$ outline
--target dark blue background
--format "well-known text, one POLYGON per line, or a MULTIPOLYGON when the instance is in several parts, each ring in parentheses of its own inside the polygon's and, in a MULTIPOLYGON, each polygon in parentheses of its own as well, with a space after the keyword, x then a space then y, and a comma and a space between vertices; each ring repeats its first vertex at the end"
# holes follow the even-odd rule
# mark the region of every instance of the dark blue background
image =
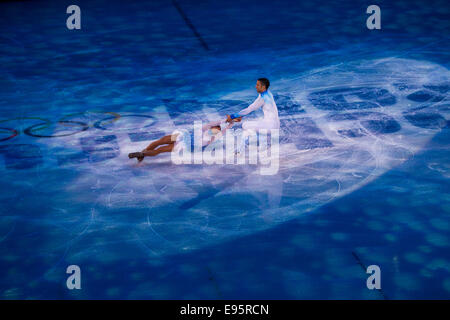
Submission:
MULTIPOLYGON (((276 79, 336 63, 395 56, 428 61, 449 67, 450 7, 448 1, 291 1, 177 1, 206 44, 206 48, 185 22, 171 1, 32 1, 0 3, 0 118, 35 116, 60 118, 63 114, 102 107, 106 111, 137 112, 140 105, 162 99, 212 99, 226 93, 245 88, 261 75, 276 79), (82 13, 82 31, 70 31, 65 27, 66 7, 71 4, 80 5, 82 13), (380 5, 382 13, 382 29, 370 31, 365 27, 366 9, 371 4, 380 5)), ((9 228, 8 217, 18 215, 25 220, 33 219, 33 210, 22 209, 17 202, 26 201, 37 211, 53 196, 39 189, 32 197, 19 188, 13 191, 10 185, 28 181, 26 176, 6 175, 2 180, 2 236, 0 244, 0 297, 4 299, 19 298, 76 298, 217 299, 383 299, 382 292, 366 290, 366 275, 355 256, 365 265, 376 264, 381 266, 383 295, 391 299, 448 299, 450 295, 450 236, 449 131, 447 126, 429 142, 421 152, 364 187, 307 215, 265 231, 183 254, 149 258, 124 242, 112 243, 103 250, 113 252, 110 260, 96 260, 95 253, 81 265, 83 272, 83 290, 69 292, 65 287, 65 266, 77 262, 66 258, 65 254, 47 253, 45 248, 53 246, 51 232, 32 228, 25 230, 9 228), (7 258, 20 251, 20 262, 7 258), (33 235, 41 232, 45 235, 34 242, 33 235), (437 171, 430 168, 430 162, 442 169, 437 171), (38 251, 39 258, 28 258, 38 251)), ((31 148, 27 151, 39 162, 39 152, 31 148)), ((18 164, 27 167, 27 161, 18 164)))

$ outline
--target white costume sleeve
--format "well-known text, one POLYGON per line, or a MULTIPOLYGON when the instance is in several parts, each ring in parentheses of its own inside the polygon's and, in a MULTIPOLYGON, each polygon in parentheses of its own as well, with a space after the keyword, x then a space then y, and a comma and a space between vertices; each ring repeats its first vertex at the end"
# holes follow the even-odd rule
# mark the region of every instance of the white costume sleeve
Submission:
POLYGON ((239 112, 239 116, 244 116, 260 108, 264 105, 264 100, 261 96, 261 94, 259 94, 257 98, 251 105, 244 109, 239 112))

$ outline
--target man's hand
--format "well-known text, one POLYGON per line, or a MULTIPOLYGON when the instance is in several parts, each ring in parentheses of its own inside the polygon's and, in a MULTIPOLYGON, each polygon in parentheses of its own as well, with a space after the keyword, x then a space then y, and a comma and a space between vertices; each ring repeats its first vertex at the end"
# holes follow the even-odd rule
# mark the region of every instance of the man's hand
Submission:
POLYGON ((232 119, 230 115, 227 115, 227 120, 225 121, 229 123, 234 122, 240 122, 242 120, 242 116, 237 118, 232 119))

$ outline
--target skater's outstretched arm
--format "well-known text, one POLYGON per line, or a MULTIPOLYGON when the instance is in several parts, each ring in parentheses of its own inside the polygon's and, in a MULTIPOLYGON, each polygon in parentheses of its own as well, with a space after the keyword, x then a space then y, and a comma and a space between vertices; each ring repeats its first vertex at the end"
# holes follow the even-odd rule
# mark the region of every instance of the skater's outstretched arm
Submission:
POLYGON ((220 124, 225 122, 228 120, 225 118, 223 119, 211 122, 208 123, 202 126, 202 131, 204 131, 208 130, 212 127, 220 126, 220 124))
POLYGON ((223 137, 228 129, 229 129, 233 126, 234 122, 238 122, 236 121, 232 121, 226 126, 222 129, 221 128, 220 132, 212 136, 211 139, 208 144, 210 144, 219 139, 223 137))
POLYGON ((241 118, 241 117, 246 115, 260 108, 264 105, 264 98, 263 98, 260 93, 257 98, 251 105, 237 113, 231 114, 232 115, 227 115, 227 122, 229 122, 237 118, 241 118))

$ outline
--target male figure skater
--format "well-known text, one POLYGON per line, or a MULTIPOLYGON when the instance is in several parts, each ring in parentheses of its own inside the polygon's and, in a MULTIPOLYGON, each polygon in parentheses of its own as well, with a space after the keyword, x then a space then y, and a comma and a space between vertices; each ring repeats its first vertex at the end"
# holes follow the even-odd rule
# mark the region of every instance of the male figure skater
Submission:
POLYGON ((241 140, 236 152, 240 153, 245 145, 246 140, 251 133, 247 130, 251 129, 255 130, 264 129, 270 130, 271 129, 279 129, 280 125, 277 106, 274 100, 272 93, 268 90, 270 83, 267 78, 259 78, 256 83, 256 89, 259 95, 251 105, 237 113, 231 115, 227 115, 227 122, 233 121, 233 119, 244 116, 262 107, 264 115, 262 119, 243 121, 242 126, 244 130, 241 140))
POLYGON ((261 129, 279 129, 280 124, 278 114, 278 110, 272 94, 268 89, 270 85, 269 79, 263 78, 259 78, 256 83, 256 89, 259 94, 255 101, 248 107, 244 109, 237 113, 231 115, 227 115, 227 122, 229 122, 236 118, 244 116, 262 107, 264 115, 263 119, 259 119, 252 121, 245 121, 242 123, 242 127, 244 130, 248 129, 252 129, 256 130, 261 129))

